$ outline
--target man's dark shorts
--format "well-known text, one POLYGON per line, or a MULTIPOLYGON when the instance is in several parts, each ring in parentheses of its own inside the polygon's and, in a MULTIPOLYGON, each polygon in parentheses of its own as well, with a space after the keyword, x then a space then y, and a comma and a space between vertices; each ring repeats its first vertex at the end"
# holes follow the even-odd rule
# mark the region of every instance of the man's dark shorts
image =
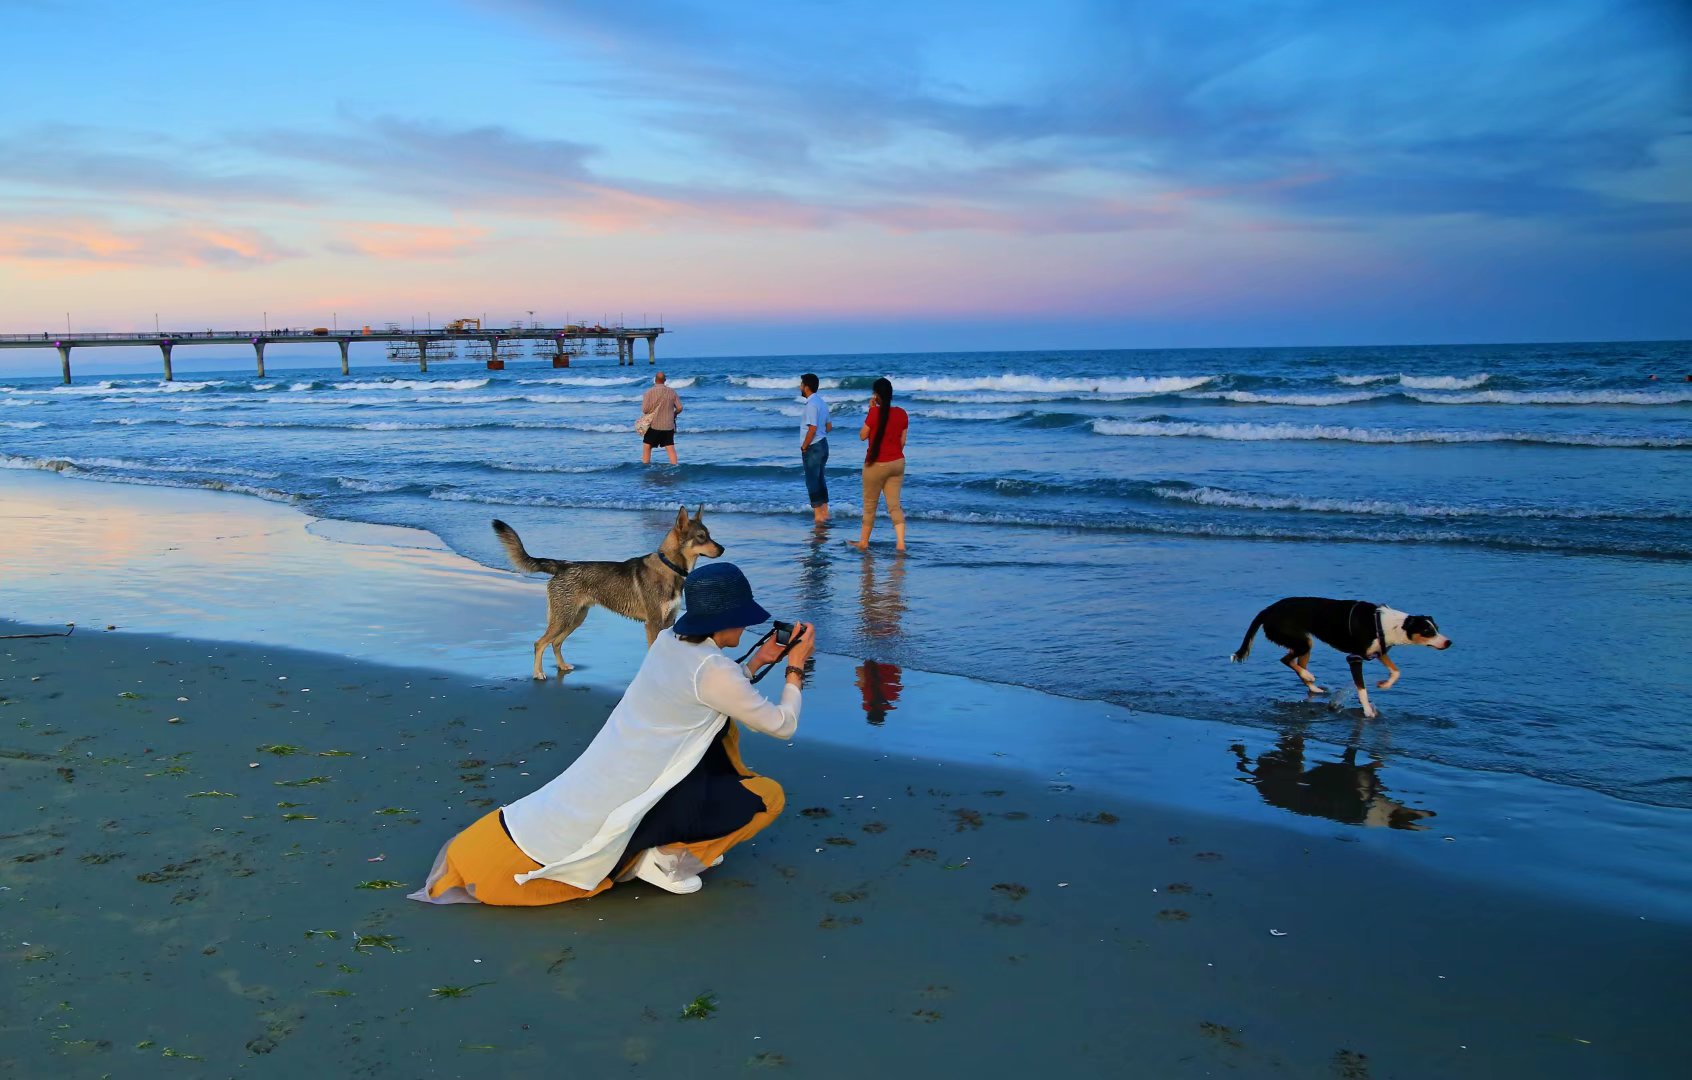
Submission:
POLYGON ((650 426, 643 436, 643 441, 647 446, 659 448, 666 447, 673 445, 675 431, 671 429, 661 430, 650 426))

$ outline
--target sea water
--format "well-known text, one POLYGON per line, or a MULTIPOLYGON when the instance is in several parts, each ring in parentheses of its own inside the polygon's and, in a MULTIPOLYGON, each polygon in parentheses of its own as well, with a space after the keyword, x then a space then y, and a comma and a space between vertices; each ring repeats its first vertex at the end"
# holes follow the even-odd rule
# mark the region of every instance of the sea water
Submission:
MULTIPOLYGON (((508 520, 538 556, 621 559, 653 549, 681 505, 697 508, 774 612, 817 622, 825 651, 853 657, 885 693, 905 666, 959 674, 1162 713, 1345 740, 1357 721, 1354 697, 1309 700, 1265 640, 1241 667, 1226 662, 1255 611, 1285 594, 1359 598, 1434 617, 1456 644, 1449 652, 1399 648, 1400 684, 1372 696, 1382 715, 1369 729, 1370 749, 1468 768, 1521 773, 1643 802, 1692 807, 1692 381, 1692 343, 985 353, 666 359, 662 365, 685 405, 676 441, 682 464, 643 466, 633 424, 652 369, 589 361, 561 371, 530 360, 498 372, 445 364, 426 374, 394 367, 195 374, 169 384, 147 376, 90 377, 68 388, 37 378, 0 378, 0 464, 129 483, 208 487, 290 502, 314 516, 426 528, 472 559, 505 565, 488 520, 508 520), (868 557, 843 546, 857 534, 862 424, 871 381, 884 374, 911 417, 904 501, 910 520, 910 554, 897 558, 884 516, 868 557), (813 531, 800 467, 798 376, 818 372, 834 419, 829 466, 833 527, 813 531)), ((1344 659, 1319 645, 1311 666, 1326 687, 1346 687, 1344 659)), ((897 694, 875 722, 899 723, 897 694)))

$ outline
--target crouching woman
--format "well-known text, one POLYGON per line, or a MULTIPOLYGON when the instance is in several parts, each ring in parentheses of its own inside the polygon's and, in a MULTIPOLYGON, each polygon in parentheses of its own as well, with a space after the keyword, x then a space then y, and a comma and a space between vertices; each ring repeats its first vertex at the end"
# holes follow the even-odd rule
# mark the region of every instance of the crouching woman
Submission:
POLYGON ((754 599, 745 575, 731 563, 711 563, 689 574, 684 588, 685 612, 672 628, 659 633, 627 691, 591 744, 562 774, 537 791, 483 817, 443 847, 423 887, 410 898, 436 904, 476 902, 509 906, 549 905, 595 895, 634 877, 676 894, 700 890, 701 872, 717 865, 731 848, 757 834, 780 814, 786 800, 780 785, 749 770, 740 755, 737 723, 782 740, 794 735, 799 718, 804 665, 814 649, 814 629, 802 623, 794 631, 799 640, 786 657, 785 685, 779 705, 770 703, 751 683, 750 676, 783 658, 773 638, 760 647, 744 668, 723 652, 738 645, 746 628, 771 618, 754 599))

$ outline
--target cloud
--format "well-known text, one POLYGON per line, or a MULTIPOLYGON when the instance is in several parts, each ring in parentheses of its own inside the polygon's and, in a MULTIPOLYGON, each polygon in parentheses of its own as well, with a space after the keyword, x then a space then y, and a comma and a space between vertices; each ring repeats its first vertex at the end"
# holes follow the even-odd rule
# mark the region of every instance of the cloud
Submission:
POLYGON ((486 228, 442 226, 378 222, 350 222, 336 226, 334 231, 337 238, 326 245, 329 251, 382 260, 449 260, 484 250, 489 232, 486 228))
POLYGON ((124 268, 142 266, 245 269, 273 263, 300 255, 257 230, 202 222, 137 229, 120 228, 97 218, 31 218, 23 220, 0 218, 0 262, 57 263, 76 270, 124 268))
MULTIPOLYGON (((992 200, 1009 216, 1020 203, 996 175, 1007 159, 1052 175, 1107 174, 1128 188, 1207 189, 1320 173, 1332 179, 1289 194, 1234 187, 1228 201, 1270 212, 1333 216, 1466 214, 1631 225, 1625 174, 1650 167, 1652 146, 1692 127, 1692 15, 1675 0, 1494 0, 1433 0, 1413 5, 1368 5, 1345 0, 1287 0, 1238 5, 1070 0, 1033 8, 1003 0, 902 5, 794 3, 782 16, 667 0, 507 0, 506 9, 564 39, 592 41, 600 61, 585 63, 572 85, 643 113, 647 122, 730 162, 840 194, 868 171, 900 169, 925 152, 958 175, 928 195, 992 200)), ((1078 205, 1068 219, 1088 227, 1110 227, 1078 205)), ((1037 193, 1028 196, 1031 228, 1045 220, 1037 193)))
POLYGON ((303 205, 315 199, 307 186, 288 174, 253 168, 250 158, 223 142, 185 142, 159 133, 115 132, 81 125, 45 125, 0 137, 0 186, 58 193, 69 191, 121 197, 133 201, 177 206, 202 204, 206 201, 303 205))

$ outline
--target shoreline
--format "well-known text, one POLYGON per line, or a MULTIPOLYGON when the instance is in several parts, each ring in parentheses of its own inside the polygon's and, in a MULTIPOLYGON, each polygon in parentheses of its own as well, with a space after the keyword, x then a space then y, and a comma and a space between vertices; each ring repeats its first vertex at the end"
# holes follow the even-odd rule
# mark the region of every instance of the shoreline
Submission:
MULTIPOLYGON (((1129 793, 1142 803, 1359 845, 1441 877, 1561 895, 1643 917, 1692 922, 1692 842, 1684 828, 1692 813, 1517 774, 1461 768, 1393 754, 1389 734, 1370 730, 1350 765, 1341 757, 1354 721, 1337 717, 1275 730, 1172 716, 1020 686, 904 667, 896 703, 877 726, 861 715, 858 660, 824 652, 809 685, 811 708, 802 739, 850 751, 956 766, 1016 769, 1031 781, 1111 795, 1129 793), (1290 790, 1283 774, 1287 731, 1297 735, 1302 768, 1316 770, 1328 795, 1310 781, 1290 790), (1398 807, 1431 816, 1393 828, 1357 827, 1398 807), (1630 838, 1616 846, 1608 829, 1630 838)), ((82 478, 0 472, 0 521, 20 535, 33 525, 60 531, 38 535, 25 562, 43 575, 28 588, 11 587, 8 615, 48 622, 44 598, 88 614, 81 631, 116 621, 122 630, 291 648, 502 685, 527 685, 529 626, 544 603, 538 581, 462 558, 425 530, 313 518, 296 508, 227 492, 107 484, 82 478), (94 519, 128 538, 122 551, 101 553, 89 530, 94 519), (289 599, 314 597, 309 614, 294 614, 289 599)), ((562 692, 621 693, 644 647, 639 625, 601 613, 570 644, 576 673, 545 684, 562 692)))

